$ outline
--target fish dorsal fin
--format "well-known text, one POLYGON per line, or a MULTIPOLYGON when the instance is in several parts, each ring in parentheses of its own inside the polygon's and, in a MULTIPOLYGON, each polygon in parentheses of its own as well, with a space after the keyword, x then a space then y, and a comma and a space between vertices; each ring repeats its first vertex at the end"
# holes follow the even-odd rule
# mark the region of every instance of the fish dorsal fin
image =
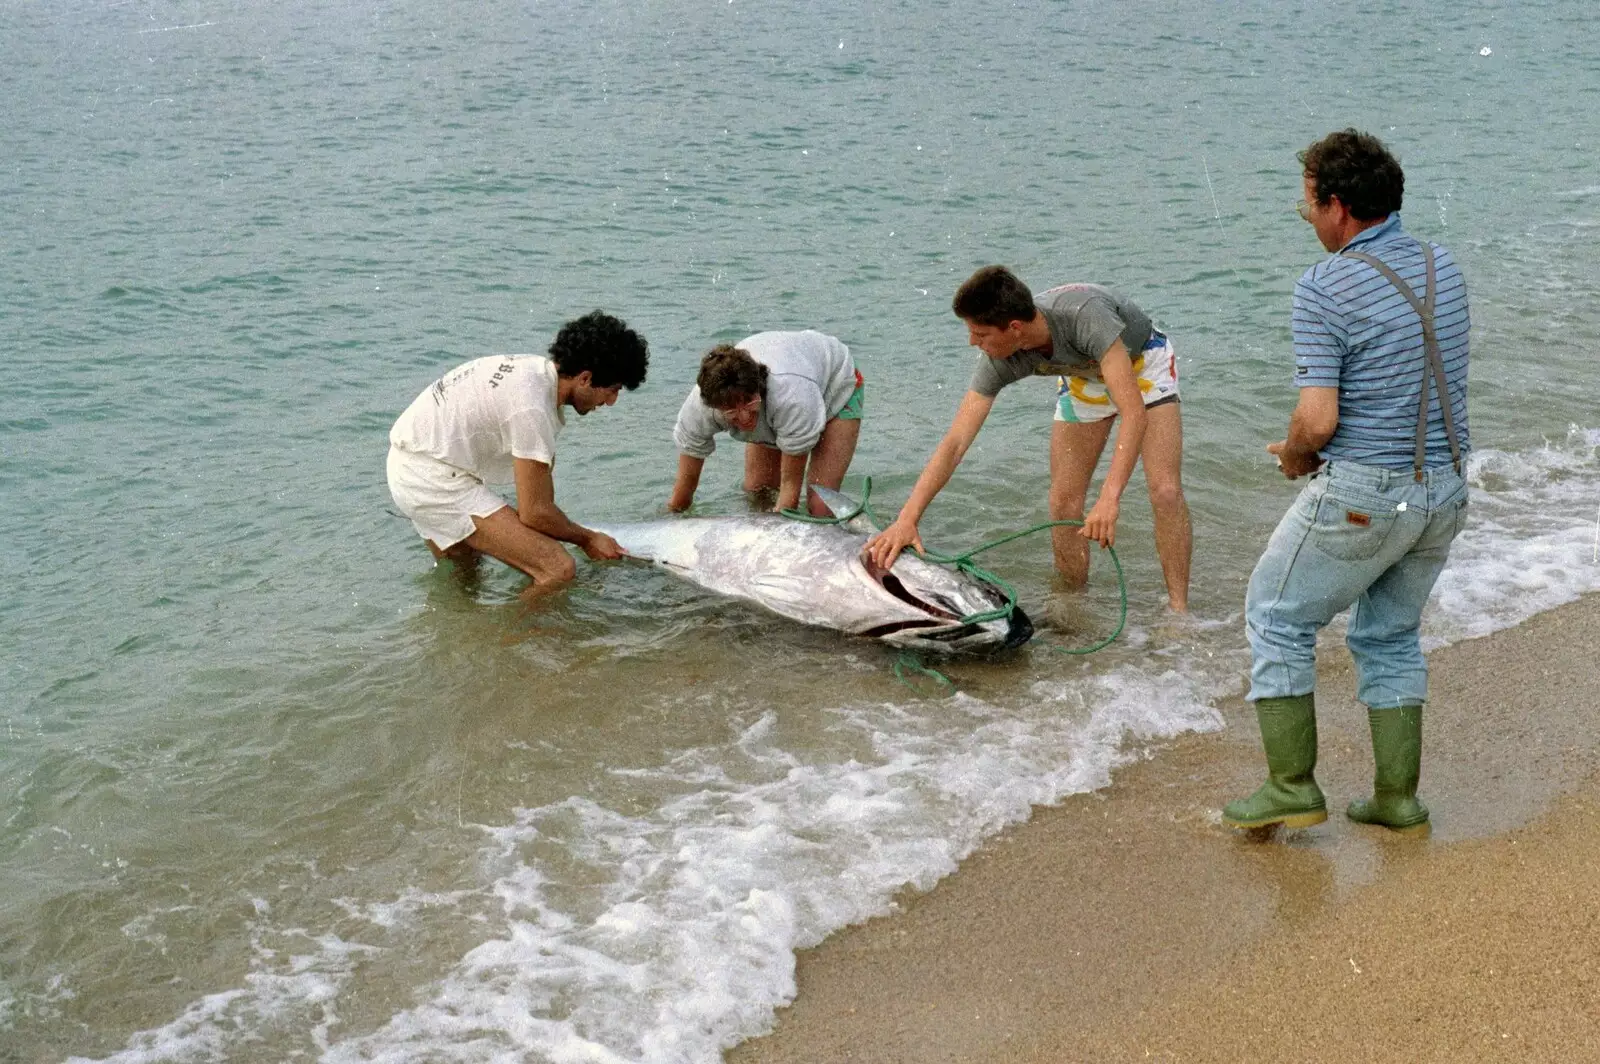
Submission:
POLYGON ((831 513, 834 517, 839 518, 854 515, 851 520, 843 522, 843 526, 854 531, 874 534, 880 530, 868 513, 861 508, 861 504, 840 492, 813 483, 809 488, 831 513))

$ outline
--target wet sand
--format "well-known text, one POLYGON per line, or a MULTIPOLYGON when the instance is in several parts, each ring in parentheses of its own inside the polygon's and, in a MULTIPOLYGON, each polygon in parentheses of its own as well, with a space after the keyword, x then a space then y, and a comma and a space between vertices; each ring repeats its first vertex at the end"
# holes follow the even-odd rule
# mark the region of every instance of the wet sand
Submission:
POLYGON ((1511 629, 1433 652, 1421 793, 1433 812, 1432 838, 1407 839, 1344 819, 1343 804, 1369 789, 1372 751, 1347 652, 1336 639, 1323 639, 1319 680, 1320 780, 1329 798, 1329 822, 1264 843, 1236 837, 1217 821, 1222 802, 1252 791, 1263 771, 1252 709, 1240 699, 1225 706, 1225 732, 1179 739, 1118 774, 1111 788, 1051 807, 988 844, 932 891, 903 899, 898 913, 843 931, 799 957, 796 1003, 781 1012, 774 1033, 728 1051, 728 1064, 1147 1061, 1600 1061, 1600 596, 1593 595, 1511 629))

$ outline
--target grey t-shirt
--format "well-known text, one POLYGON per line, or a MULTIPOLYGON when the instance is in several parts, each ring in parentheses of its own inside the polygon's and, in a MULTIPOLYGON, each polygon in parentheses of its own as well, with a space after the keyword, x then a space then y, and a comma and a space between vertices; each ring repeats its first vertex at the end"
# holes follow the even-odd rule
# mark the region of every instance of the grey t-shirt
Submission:
POLYGON ((817 444, 828 420, 844 408, 855 388, 855 367, 847 345, 833 337, 815 330, 760 332, 736 344, 768 369, 766 391, 754 430, 747 432, 733 429, 720 412, 704 403, 697 386, 691 390, 678 415, 673 439, 681 453, 704 459, 714 451, 714 435, 725 431, 738 441, 768 445, 790 455, 809 453, 817 444))
POLYGON ((1154 330, 1150 319, 1137 305, 1110 289, 1094 284, 1066 284, 1036 295, 1034 302, 1048 324, 1052 343, 1051 350, 1021 350, 1004 359, 994 359, 980 353, 969 388, 992 399, 1004 387, 1031 375, 1051 375, 1099 377, 1098 360, 1119 336, 1132 357, 1137 357, 1154 330))

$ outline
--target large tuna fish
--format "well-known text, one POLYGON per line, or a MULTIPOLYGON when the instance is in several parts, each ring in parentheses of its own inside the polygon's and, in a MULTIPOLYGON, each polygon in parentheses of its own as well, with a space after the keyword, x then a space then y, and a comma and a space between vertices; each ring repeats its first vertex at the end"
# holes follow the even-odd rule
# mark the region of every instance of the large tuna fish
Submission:
MULTIPOLYGON (((688 517, 592 527, 613 537, 629 555, 652 562, 708 590, 753 602, 789 619, 872 638, 900 647, 946 652, 1015 648, 1032 637, 1032 624, 1020 608, 992 620, 967 623, 961 619, 1005 606, 1006 597, 998 587, 967 574, 927 562, 907 550, 887 572, 864 560, 861 548, 875 529, 860 515, 843 524, 813 524, 769 513, 744 516, 688 517)), ((838 493, 813 488, 837 514, 851 513, 855 505, 838 493)))

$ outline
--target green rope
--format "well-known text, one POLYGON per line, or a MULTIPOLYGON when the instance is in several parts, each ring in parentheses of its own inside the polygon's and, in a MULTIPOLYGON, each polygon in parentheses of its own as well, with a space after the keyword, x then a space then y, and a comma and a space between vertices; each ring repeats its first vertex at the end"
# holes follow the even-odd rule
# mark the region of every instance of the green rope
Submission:
POLYGON ((919 691, 915 684, 906 678, 906 673, 911 672, 933 678, 944 690, 945 694, 955 693, 955 685, 948 677, 938 670, 926 666, 911 651, 902 651, 893 665, 893 672, 897 680, 903 685, 915 692, 919 691))
MULTIPOLYGON (((1085 523, 1080 520, 1057 520, 1042 522, 983 544, 961 554, 947 555, 931 551, 919 552, 921 556, 932 562, 949 565, 1001 588, 1008 600, 1005 606, 961 617, 962 623, 975 624, 1010 616, 1016 605, 1016 592, 1008 583, 995 574, 976 565, 971 560, 974 555, 1052 527, 1082 527, 1085 523)), ((1119 620, 1115 629, 1109 636, 1087 647, 1080 648, 1052 647, 1060 652, 1077 655, 1084 655, 1095 652, 1115 641, 1125 627, 1128 606, 1125 575, 1114 547, 1106 548, 1116 570, 1119 588, 1119 620)))

